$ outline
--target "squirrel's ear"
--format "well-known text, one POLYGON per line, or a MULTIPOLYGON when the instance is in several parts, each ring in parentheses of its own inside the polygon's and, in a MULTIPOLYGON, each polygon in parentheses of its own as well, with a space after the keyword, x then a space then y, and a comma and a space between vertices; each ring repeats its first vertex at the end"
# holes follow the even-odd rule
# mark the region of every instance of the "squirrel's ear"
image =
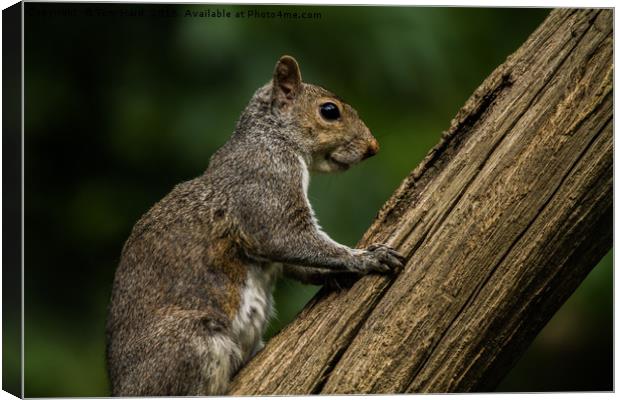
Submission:
POLYGON ((275 98, 285 101, 293 99, 299 92, 301 88, 301 75, 298 63, 292 56, 285 55, 280 58, 275 67, 273 78, 273 89, 275 98))

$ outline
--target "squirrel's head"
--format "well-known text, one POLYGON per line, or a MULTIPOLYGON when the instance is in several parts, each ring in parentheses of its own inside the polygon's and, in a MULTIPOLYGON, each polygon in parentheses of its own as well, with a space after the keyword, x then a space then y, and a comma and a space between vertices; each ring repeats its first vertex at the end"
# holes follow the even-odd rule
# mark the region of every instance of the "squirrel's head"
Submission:
POLYGON ((299 66, 294 58, 284 55, 276 64, 271 85, 271 111, 295 127, 295 131, 311 154, 311 170, 323 172, 330 172, 343 170, 377 153, 379 149, 379 144, 365 124, 359 117, 355 109, 334 94, 322 87, 302 82, 299 66))

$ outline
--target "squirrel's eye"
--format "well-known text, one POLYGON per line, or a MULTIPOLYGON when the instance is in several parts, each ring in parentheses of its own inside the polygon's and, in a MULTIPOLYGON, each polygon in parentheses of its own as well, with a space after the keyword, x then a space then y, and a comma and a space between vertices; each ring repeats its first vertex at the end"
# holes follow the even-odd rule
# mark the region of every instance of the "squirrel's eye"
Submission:
POLYGON ((320 107, 320 112, 323 118, 330 121, 338 119, 340 116, 340 112, 338 108, 334 103, 330 102, 325 102, 327 103, 323 103, 320 107))

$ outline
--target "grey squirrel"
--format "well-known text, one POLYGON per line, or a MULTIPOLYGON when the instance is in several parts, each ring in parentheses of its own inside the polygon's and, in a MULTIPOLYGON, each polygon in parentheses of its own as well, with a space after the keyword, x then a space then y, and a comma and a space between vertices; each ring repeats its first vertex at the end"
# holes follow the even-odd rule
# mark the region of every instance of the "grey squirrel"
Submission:
POLYGON ((231 378, 262 346, 262 336, 273 307, 272 288, 280 272, 305 283, 321 284, 345 276, 392 272, 402 267, 403 257, 388 246, 377 244, 364 249, 353 249, 335 242, 318 225, 307 197, 309 171, 333 172, 344 170, 377 152, 379 145, 353 108, 322 87, 302 82, 299 66, 294 58, 285 55, 277 61, 272 80, 256 91, 240 118, 232 137, 212 156, 204 175, 178 185, 137 222, 124 246, 114 280, 106 327, 108 368, 112 392, 116 396, 195 395, 225 395, 231 378))

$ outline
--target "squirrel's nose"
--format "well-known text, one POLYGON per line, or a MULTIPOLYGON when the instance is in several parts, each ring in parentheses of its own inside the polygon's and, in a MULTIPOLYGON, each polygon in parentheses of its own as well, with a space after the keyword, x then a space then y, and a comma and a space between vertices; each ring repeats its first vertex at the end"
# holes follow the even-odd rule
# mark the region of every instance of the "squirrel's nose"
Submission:
POLYGON ((362 159, 365 159, 370 157, 376 154, 379 150, 379 145, 376 139, 373 138, 368 147, 362 159))

